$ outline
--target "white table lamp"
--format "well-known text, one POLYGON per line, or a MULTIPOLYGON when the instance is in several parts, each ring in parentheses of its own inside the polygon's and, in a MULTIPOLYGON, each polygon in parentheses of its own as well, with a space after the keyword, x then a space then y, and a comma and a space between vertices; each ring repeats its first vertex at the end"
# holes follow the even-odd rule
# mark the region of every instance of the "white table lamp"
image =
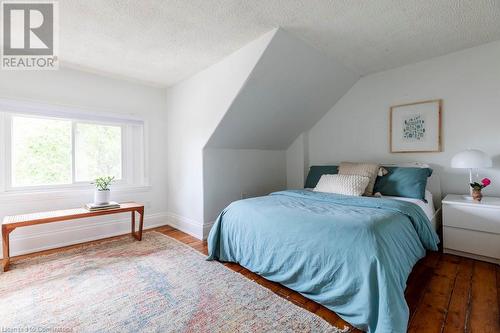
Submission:
MULTIPOLYGON (((468 149, 457 154, 452 158, 451 163, 451 168, 460 168, 469 169, 469 183, 473 183, 472 174, 472 170, 475 169, 487 168, 492 167, 492 159, 485 153, 479 150, 475 149, 468 149)), ((472 193, 472 189, 469 185, 470 192, 472 193)), ((468 195, 466 198, 469 199, 468 195)))

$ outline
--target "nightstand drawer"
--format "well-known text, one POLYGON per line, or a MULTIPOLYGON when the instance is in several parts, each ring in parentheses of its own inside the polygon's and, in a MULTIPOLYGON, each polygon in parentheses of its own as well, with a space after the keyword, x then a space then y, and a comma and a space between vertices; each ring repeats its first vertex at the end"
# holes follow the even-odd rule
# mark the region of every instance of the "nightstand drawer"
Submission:
POLYGON ((445 250, 448 249, 460 251, 497 259, 500 259, 500 235, 456 228, 450 227, 444 227, 444 242, 443 246, 445 250))
POLYGON ((443 213, 445 217, 443 222, 443 226, 447 226, 491 233, 500 234, 500 209, 483 207, 481 206, 476 207, 469 205, 457 205, 443 204, 443 213))

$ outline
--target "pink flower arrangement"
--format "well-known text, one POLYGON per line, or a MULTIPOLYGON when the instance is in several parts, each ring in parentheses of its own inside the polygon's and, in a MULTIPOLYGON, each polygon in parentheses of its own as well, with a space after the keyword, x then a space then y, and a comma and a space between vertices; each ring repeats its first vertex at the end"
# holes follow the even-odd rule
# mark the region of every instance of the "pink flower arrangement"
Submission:
POLYGON ((476 182, 472 183, 470 183, 470 185, 474 190, 478 190, 479 191, 488 186, 491 184, 491 180, 487 178, 485 178, 481 180, 481 183, 476 182))

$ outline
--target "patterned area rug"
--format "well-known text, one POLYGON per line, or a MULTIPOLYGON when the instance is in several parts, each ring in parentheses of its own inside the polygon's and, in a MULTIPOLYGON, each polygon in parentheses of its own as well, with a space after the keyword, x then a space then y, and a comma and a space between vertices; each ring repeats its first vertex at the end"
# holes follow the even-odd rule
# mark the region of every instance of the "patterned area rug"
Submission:
POLYGON ((270 291, 217 263, 206 261, 204 256, 187 246, 157 232, 146 232, 142 242, 138 242, 127 236, 48 255, 35 257, 15 262, 11 271, 0 274, 0 326, 4 331, 31 332, 237 332, 342 332, 319 317, 277 296, 270 291))

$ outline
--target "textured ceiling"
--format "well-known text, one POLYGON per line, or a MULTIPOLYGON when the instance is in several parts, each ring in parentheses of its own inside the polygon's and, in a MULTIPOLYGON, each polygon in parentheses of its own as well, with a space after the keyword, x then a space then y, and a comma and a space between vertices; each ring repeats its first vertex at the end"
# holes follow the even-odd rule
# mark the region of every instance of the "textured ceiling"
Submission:
POLYGON ((274 27, 280 26, 340 61, 361 75, 396 67, 500 39, 500 0, 386 0, 365 1, 337 0, 161 0, 60 0, 60 59, 66 64, 164 86, 173 84, 213 64, 274 27))

